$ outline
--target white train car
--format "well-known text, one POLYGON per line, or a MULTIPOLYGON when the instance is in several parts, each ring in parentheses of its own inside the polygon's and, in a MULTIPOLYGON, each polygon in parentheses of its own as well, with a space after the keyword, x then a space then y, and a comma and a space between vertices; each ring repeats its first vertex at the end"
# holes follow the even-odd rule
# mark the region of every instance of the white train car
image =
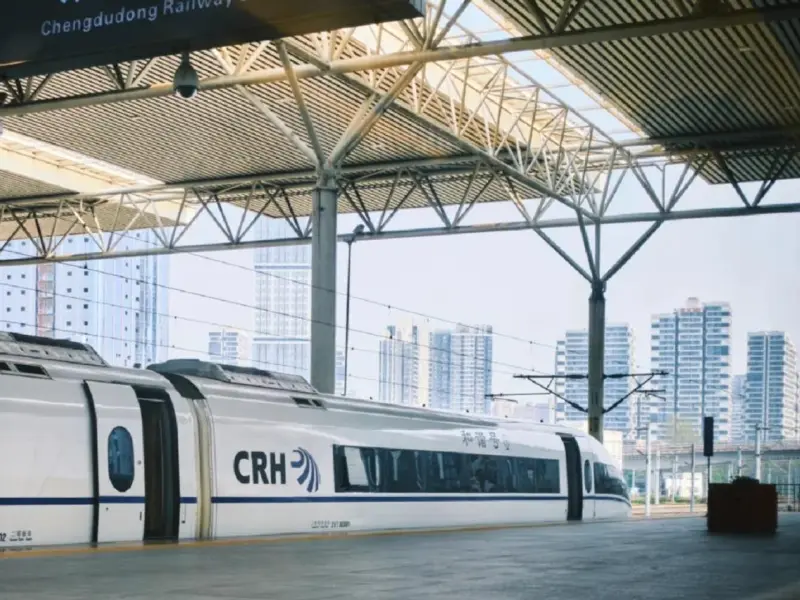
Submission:
POLYGON ((631 511, 626 489, 603 445, 575 430, 388 405, 320 394, 301 378, 192 360, 169 361, 143 370, 110 368, 90 347, 76 343, 0 333, 0 547, 132 541, 206 539, 335 531, 370 531, 516 524, 627 517, 631 511))

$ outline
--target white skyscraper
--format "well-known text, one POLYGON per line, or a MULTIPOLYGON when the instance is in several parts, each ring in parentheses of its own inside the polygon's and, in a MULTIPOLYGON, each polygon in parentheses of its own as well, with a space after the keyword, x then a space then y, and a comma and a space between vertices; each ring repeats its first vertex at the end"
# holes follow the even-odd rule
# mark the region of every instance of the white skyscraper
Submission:
POLYGON ((492 391, 493 337, 491 326, 473 326, 459 325, 453 330, 439 330, 431 333, 428 344, 430 349, 429 368, 429 384, 428 403, 431 408, 446 409, 474 414, 492 414, 490 395, 492 391))
POLYGON ((653 387, 665 390, 666 405, 659 398, 653 398, 651 416, 654 422, 654 434, 657 439, 691 438, 699 441, 702 431, 702 416, 715 417, 715 440, 729 443, 731 431, 731 311, 728 303, 712 303, 702 304, 695 298, 690 298, 685 306, 669 314, 653 315, 652 320, 652 368, 667 371, 668 375, 654 379, 653 387))
MULTIPOLYGON (((143 366, 166 359, 169 342, 169 328, 167 288, 169 258, 165 257, 146 256, 94 261, 74 261, 5 268, 0 276, 0 330, 25 334, 67 339, 91 345, 110 364, 129 367, 139 364, 143 366)), ((63 240, 55 254, 79 254, 97 251, 97 245, 89 235, 72 235, 63 240)), ((141 230, 127 233, 118 243, 117 249, 121 251, 152 247, 155 240, 152 232, 141 230)), ((10 255, 26 256, 36 254, 29 240, 18 240, 10 243, 4 252, 10 255)))
POLYGON ((748 333, 747 376, 744 409, 744 438, 749 442, 755 441, 755 425, 766 426, 766 430, 762 432, 762 441, 777 441, 796 438, 797 410, 797 359, 795 346, 786 332, 773 332, 748 333))
POLYGON ((251 354, 250 338, 245 334, 238 331, 213 331, 209 332, 208 351, 210 361, 237 366, 249 366, 251 354))
POLYGON ((424 333, 419 326, 410 323, 406 323, 401 326, 387 326, 387 338, 380 341, 379 362, 379 401, 395 404, 410 405, 423 405, 427 397, 427 388, 423 374, 427 372, 427 359, 428 355, 424 333))
MULTIPOLYGON (((253 341, 253 367, 300 375, 308 379, 310 375, 311 261, 310 245, 297 245, 260 248, 255 251, 256 295, 255 335, 253 341)), ((281 219, 261 219, 258 224, 257 239, 277 239, 294 237, 295 233, 287 222, 281 219)))
MULTIPOLYGON (((556 374, 562 376, 554 381, 554 389, 560 395, 584 408, 588 408, 588 330, 583 330, 566 331, 565 340, 557 342, 556 359, 556 374), (580 375, 580 378, 564 379, 568 375, 580 375)), ((607 324, 605 332, 604 374, 609 375, 621 375, 633 373, 634 336, 629 324, 607 324)), ((628 398, 604 416, 604 429, 629 433, 633 426, 632 399, 628 398)), ((606 378, 604 385, 604 406, 609 407, 629 393, 633 384, 632 377, 606 378)), ((587 413, 568 404, 556 397, 556 415, 559 420, 587 422, 587 413)))

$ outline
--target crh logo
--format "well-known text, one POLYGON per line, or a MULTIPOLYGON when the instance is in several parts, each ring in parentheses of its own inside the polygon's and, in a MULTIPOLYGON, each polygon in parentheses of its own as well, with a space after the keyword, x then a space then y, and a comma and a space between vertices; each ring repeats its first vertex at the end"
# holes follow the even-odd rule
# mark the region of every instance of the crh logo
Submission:
POLYGON ((298 456, 297 460, 291 461, 291 468, 301 471, 297 479, 298 484, 306 486, 307 492, 316 492, 319 487, 320 479, 319 470, 316 462, 308 451, 301 447, 299 447, 293 451, 298 456))
MULTIPOLYGON (((247 451, 243 450, 236 453, 233 464, 234 474, 240 484, 251 484, 286 485, 287 474, 286 461, 286 453, 280 452, 247 451)), ((298 471, 297 483, 304 487, 309 493, 318 491, 320 480, 318 465, 309 452, 302 447, 298 447, 293 452, 299 457, 290 463, 292 468, 298 471)))

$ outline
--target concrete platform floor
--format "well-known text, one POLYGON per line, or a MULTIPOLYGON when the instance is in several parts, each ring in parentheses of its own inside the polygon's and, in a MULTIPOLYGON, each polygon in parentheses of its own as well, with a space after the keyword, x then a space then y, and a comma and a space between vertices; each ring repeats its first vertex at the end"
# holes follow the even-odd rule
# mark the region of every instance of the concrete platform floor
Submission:
POLYGON ((0 553, 0 599, 9 600, 116 598, 131 600, 226 600, 230 599, 323 600, 449 599, 470 600, 545 600, 704 599, 780 600, 800 597, 800 514, 782 514, 778 536, 767 538, 708 535, 703 518, 691 517, 573 525, 559 525, 489 531, 258 542, 243 544, 156 546, 122 551, 94 550, 57 554, 0 553))

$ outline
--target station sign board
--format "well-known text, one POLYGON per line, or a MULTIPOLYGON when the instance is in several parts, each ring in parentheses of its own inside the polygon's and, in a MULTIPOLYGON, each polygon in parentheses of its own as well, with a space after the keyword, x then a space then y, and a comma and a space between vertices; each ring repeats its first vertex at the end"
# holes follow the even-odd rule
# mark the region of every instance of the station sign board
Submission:
POLYGON ((419 17, 424 14, 426 0, 0 0, 0 77, 21 77, 89 67, 222 46, 272 40, 323 31, 419 17))

